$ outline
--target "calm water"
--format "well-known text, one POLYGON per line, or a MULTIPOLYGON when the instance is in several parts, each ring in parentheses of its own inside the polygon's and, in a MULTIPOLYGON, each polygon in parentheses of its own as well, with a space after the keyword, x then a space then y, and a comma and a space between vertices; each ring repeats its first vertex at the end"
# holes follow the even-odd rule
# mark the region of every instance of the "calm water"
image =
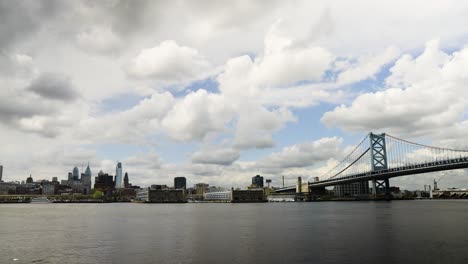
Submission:
POLYGON ((0 263, 443 263, 468 263, 468 201, 395 201, 391 202, 338 202, 304 203, 238 204, 55 204, 0 205, 0 263))

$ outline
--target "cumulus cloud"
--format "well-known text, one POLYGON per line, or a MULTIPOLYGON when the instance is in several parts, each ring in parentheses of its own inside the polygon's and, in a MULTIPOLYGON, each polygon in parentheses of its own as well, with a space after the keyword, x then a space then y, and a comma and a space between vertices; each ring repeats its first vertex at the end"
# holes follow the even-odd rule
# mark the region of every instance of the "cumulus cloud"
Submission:
POLYGON ((230 165, 240 157, 239 151, 232 149, 204 149, 194 153, 191 158, 192 163, 207 164, 226 165, 230 165))
POLYGON ((376 130, 397 134, 422 135, 433 134, 442 129, 447 130, 457 123, 463 121, 464 112, 467 106, 467 92, 466 87, 468 80, 465 73, 459 70, 467 61, 468 48, 464 48, 450 55, 440 50, 436 41, 427 42, 425 51, 414 59, 408 55, 403 55, 390 70, 392 74, 386 79, 387 87, 378 92, 365 93, 357 97, 350 106, 342 105, 337 107, 332 111, 325 113, 321 120, 329 126, 337 126, 346 130, 362 132, 376 130))
POLYGON ((344 139, 333 137, 331 138, 322 138, 315 141, 292 145, 284 148, 279 152, 273 153, 257 162, 256 167, 260 168, 264 171, 269 172, 281 172, 289 168, 300 168, 312 166, 319 164, 332 158, 341 157, 342 151, 340 147, 344 139))
POLYGON ((162 162, 162 161, 158 154, 154 152, 149 153, 141 154, 135 156, 127 157, 123 163, 130 168, 134 170, 138 170, 138 168, 143 169, 156 170, 161 168, 162 162))
POLYGON ((341 71, 338 76, 336 82, 339 86, 357 82, 371 78, 375 77, 375 74, 379 72, 383 66, 388 64, 393 61, 398 57, 399 53, 398 48, 394 47, 389 47, 381 54, 371 56, 367 56, 360 58, 357 62, 352 65, 349 65, 346 69, 341 71))
POLYGON ((247 107, 241 110, 241 113, 237 122, 236 131, 234 141, 234 146, 239 149, 260 148, 267 148, 275 146, 272 136, 272 132, 279 130, 287 122, 295 121, 295 119, 290 111, 284 108, 281 108, 276 110, 270 111, 262 107, 252 106, 254 107, 247 107))
POLYGON ((131 76, 139 78, 151 78, 159 81, 170 82, 184 82, 200 78, 209 70, 210 64, 197 50, 189 47, 178 45, 175 41, 167 40, 160 43, 159 45, 152 48, 141 50, 137 56, 131 61, 127 69, 128 72, 131 76))
POLYGON ((175 104, 161 122, 163 128, 169 137, 179 141, 203 140, 210 132, 220 132, 224 130, 226 123, 230 121, 233 116, 233 111, 225 97, 221 95, 207 92, 206 90, 201 89, 189 94, 175 104))

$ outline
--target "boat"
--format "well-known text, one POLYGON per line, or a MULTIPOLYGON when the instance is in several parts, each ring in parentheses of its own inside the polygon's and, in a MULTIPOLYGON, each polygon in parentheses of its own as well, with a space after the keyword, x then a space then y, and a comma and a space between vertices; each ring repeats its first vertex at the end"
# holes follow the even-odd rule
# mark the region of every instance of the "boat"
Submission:
POLYGON ((38 204, 52 203, 52 201, 45 197, 35 197, 31 199, 31 203, 38 204))

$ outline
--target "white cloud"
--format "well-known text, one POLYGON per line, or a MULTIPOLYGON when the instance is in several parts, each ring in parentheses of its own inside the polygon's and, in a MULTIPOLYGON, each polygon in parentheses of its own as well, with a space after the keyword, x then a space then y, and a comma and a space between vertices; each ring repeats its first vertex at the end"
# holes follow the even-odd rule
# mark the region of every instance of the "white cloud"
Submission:
POLYGON ((284 108, 270 111, 262 107, 254 106, 247 106, 239 111, 241 111, 237 123, 234 141, 234 146, 241 149, 258 148, 268 148, 274 146, 274 142, 272 137, 272 133, 282 128, 285 123, 295 121, 295 119, 290 111, 284 108))
POLYGON ((188 47, 178 45, 175 41, 167 40, 160 43, 159 45, 152 48, 141 50, 137 56, 131 61, 127 69, 128 72, 131 76, 139 78, 149 78, 165 82, 184 82, 197 79, 203 76, 207 76, 206 73, 210 68, 210 63, 195 49, 188 47))
POLYGON ((205 90, 201 89, 189 94, 175 104, 167 115, 162 121, 162 127, 170 138, 181 141, 202 140, 211 132, 220 132, 224 130, 227 122, 231 120, 233 116, 233 112, 227 100, 222 95, 209 93, 205 90))
POLYGON ((331 137, 333 138, 324 138, 311 142, 307 142, 286 147, 279 152, 273 153, 257 162, 256 166, 266 172, 281 172, 290 168, 302 168, 316 165, 333 158, 341 157, 342 151, 340 147, 343 141, 341 138, 331 137))
POLYGON ((364 132, 376 130, 397 134, 422 135, 433 134, 440 130, 450 130, 453 125, 463 120, 464 112, 467 106, 467 92, 466 87, 468 80, 459 68, 466 64, 468 49, 465 48, 451 55, 439 50, 437 43, 432 41, 428 43, 424 52, 414 59, 407 55, 403 55, 390 70, 392 74, 387 78, 386 82, 389 87, 380 91, 362 94, 355 99, 350 106, 342 105, 323 115, 322 121, 329 126, 337 126, 347 130, 364 132))
POLYGON ((389 47, 381 54, 370 56, 366 56, 360 59, 353 65, 349 65, 345 70, 340 72, 337 78, 336 82, 339 86, 353 83, 368 79, 369 78, 374 78, 376 74, 380 71, 383 66, 388 64, 396 59, 399 54, 399 50, 394 47, 389 47))
POLYGON ((205 164, 228 165, 230 165, 240 157, 239 151, 232 149, 226 149, 206 148, 208 149, 203 149, 194 153, 191 158, 192 163, 205 164))

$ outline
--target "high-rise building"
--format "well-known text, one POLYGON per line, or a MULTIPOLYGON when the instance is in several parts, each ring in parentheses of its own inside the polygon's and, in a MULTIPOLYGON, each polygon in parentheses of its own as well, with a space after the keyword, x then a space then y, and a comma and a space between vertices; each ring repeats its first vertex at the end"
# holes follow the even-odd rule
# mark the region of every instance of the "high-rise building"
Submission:
POLYGON ((177 189, 186 189, 186 178, 184 177, 175 177, 174 180, 174 188, 177 189))
POLYGON ((253 177, 252 178, 252 185, 257 187, 262 188, 264 187, 264 178, 262 176, 258 175, 257 175, 253 177))
POLYGON ((72 172, 72 176, 74 181, 78 181, 79 179, 79 169, 76 167, 74 167, 72 172))
POLYGON ((0 166, 0 182, 2 182, 3 171, 3 167, 1 164, 0 166))
POLYGON ((116 167, 115 182, 115 188, 122 188, 123 181, 122 174, 122 163, 120 162, 118 162, 116 167))
POLYGON ((91 184, 92 173, 89 166, 89 162, 88 165, 86 169, 84 174, 81 175, 81 179, 83 190, 83 194, 89 194, 91 190, 92 182, 91 184))
POLYGON ((111 194, 115 186, 115 182, 113 180, 113 176, 111 175, 106 174, 101 171, 95 179, 94 189, 100 190, 106 194, 111 194))
POLYGON ((124 188, 130 188, 128 173, 126 172, 124 176, 124 180, 123 178, 124 184, 124 188))

